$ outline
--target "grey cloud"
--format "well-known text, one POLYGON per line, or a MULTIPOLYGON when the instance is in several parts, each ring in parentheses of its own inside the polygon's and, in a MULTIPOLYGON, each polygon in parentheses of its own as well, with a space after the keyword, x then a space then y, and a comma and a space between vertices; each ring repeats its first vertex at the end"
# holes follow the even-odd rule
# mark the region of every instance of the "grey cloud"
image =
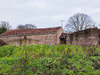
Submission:
POLYGON ((37 25, 39 27, 46 27, 59 26, 62 19, 66 20, 67 21, 63 23, 66 24, 69 17, 74 15, 75 13, 79 13, 79 12, 88 14, 90 16, 98 23, 99 23, 100 15, 99 16, 100 10, 100 1, 98 0, 0 0, 0 21, 4 20, 5 21, 9 21, 10 23, 13 27, 14 28, 19 24, 31 23, 37 25))

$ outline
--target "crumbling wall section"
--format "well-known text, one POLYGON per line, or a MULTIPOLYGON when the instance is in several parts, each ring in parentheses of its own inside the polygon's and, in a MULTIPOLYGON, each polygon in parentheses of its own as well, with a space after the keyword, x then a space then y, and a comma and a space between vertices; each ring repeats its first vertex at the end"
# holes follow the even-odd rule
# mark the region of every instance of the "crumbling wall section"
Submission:
POLYGON ((9 37, 10 36, 6 37, 8 36, 4 37, 0 37, 0 39, 7 43, 9 45, 15 45, 19 46, 24 45, 29 45, 42 44, 52 45, 56 45, 57 43, 56 38, 57 40, 57 36, 56 32, 47 34, 45 33, 46 34, 36 35, 27 36, 23 36, 17 37, 19 36, 9 37))
POLYGON ((94 28, 90 28, 92 29, 87 29, 82 31, 76 32, 68 35, 67 40, 71 42, 70 43, 70 44, 77 45, 81 45, 85 46, 86 45, 90 46, 91 45, 95 46, 100 45, 100 29, 94 28), (69 37, 69 40, 68 39, 69 37))
POLYGON ((57 29, 56 38, 57 43, 55 44, 60 44, 60 37, 63 32, 63 29, 61 27, 58 31, 57 29))

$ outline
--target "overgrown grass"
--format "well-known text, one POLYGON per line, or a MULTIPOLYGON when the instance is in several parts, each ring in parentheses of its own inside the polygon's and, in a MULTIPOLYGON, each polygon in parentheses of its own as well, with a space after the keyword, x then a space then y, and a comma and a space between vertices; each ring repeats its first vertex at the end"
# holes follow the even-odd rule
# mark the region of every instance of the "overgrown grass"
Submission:
POLYGON ((45 45, 32 45, 30 46, 6 46, 0 47, 0 75, 100 75, 100 47, 92 47, 94 46, 87 47, 89 46, 85 47, 72 45, 57 45, 59 46, 51 45, 53 46, 45 45))

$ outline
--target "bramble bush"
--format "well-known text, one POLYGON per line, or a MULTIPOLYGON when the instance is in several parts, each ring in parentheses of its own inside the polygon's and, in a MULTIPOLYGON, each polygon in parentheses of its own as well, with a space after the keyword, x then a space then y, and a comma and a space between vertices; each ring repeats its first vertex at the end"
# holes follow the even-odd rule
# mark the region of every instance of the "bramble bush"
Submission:
POLYGON ((100 47, 91 46, 81 47, 83 46, 69 45, 56 45, 58 46, 52 45, 53 46, 47 45, 40 45, 22 46, 9 46, 5 45, 5 46, 0 47, 0 75, 99 75, 100 73, 100 47))

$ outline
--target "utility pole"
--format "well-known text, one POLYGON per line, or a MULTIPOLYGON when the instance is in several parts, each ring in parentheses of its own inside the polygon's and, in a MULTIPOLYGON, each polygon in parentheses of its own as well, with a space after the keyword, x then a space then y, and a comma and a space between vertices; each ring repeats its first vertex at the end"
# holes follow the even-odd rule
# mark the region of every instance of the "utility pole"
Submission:
POLYGON ((63 30, 63 22, 66 20, 61 20, 61 26, 63 30))

